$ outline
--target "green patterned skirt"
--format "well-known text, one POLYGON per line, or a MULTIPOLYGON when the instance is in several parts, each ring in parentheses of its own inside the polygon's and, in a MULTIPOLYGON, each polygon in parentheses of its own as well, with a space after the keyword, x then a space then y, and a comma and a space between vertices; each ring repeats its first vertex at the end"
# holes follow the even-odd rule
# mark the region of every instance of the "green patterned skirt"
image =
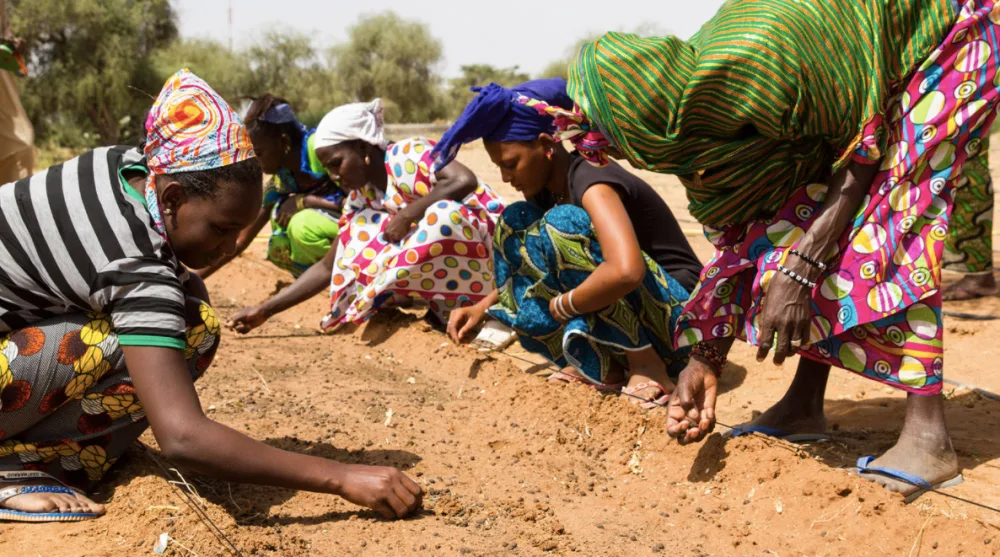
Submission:
POLYGON ((963 173, 967 181, 956 189, 948 235, 945 242, 943 269, 967 274, 992 273, 993 264, 992 245, 992 227, 994 196, 988 162, 988 136, 982 142, 981 153, 967 161, 963 168, 963 173))

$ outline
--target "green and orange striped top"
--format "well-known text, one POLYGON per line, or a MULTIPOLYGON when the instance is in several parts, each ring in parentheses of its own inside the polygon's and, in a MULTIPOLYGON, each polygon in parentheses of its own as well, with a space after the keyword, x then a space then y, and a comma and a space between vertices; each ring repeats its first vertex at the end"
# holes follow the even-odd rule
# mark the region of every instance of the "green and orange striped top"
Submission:
POLYGON ((715 227, 736 224, 777 211, 797 187, 825 178, 840 166, 856 145, 865 126, 886 111, 896 90, 945 37, 957 16, 952 0, 731 0, 687 42, 674 37, 643 38, 632 34, 609 33, 584 46, 570 70, 569 93, 612 143, 638 168, 678 175, 687 189, 691 213, 703 224, 715 227))

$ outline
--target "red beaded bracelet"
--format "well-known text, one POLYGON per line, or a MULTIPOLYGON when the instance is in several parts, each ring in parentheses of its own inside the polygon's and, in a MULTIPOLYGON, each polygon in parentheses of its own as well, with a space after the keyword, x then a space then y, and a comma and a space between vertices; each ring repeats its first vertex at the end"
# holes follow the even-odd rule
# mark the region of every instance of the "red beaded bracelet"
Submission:
POLYGON ((692 346, 691 352, 691 356, 697 356, 706 361, 716 376, 721 376, 721 373, 727 361, 726 355, 718 348, 705 342, 700 342, 692 346))

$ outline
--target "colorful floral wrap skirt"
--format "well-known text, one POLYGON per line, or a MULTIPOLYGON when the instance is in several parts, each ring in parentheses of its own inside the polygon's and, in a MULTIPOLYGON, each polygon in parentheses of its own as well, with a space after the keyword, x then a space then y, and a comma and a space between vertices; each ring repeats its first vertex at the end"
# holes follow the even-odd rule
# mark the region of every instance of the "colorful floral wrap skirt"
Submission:
MULTIPOLYGON (((30 327, 8 333, 0 338, 0 462, 0 472, 42 472, 69 486, 85 489, 92 488, 149 425, 130 378, 114 327, 108 316, 94 313, 72 313, 49 319, 30 327)), ((197 379, 209 367, 218 345, 220 326, 212 307, 198 300, 188 297, 185 359, 192 379, 197 379)))

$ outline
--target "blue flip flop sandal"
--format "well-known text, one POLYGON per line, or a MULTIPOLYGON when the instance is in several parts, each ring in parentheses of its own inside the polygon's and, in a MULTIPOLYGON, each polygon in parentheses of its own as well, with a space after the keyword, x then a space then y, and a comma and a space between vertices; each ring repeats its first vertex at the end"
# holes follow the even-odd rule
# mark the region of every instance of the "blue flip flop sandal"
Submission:
POLYGON ((802 443, 826 441, 830 439, 829 435, 821 433, 805 433, 793 434, 779 429, 756 425, 743 424, 735 427, 726 435, 729 437, 738 437, 756 433, 793 443, 802 443))
MULTIPOLYGON (((34 523, 51 522, 74 522, 93 519, 100 515, 93 513, 36 513, 0 508, 0 520, 18 522, 30 522, 34 523)), ((36 493, 55 493, 75 495, 77 492, 69 488, 60 486, 38 485, 34 486, 24 486, 8 488, 0 490, 0 505, 7 500, 18 495, 36 493)))
POLYGON ((869 465, 876 459, 871 456, 865 456, 858 459, 857 466, 859 473, 870 473, 880 475, 912 485, 919 488, 918 490, 905 497, 904 501, 908 504, 912 502, 928 491, 952 487, 960 484, 965 480, 960 473, 953 478, 939 483, 933 484, 918 476, 899 470, 877 466, 869 465))

